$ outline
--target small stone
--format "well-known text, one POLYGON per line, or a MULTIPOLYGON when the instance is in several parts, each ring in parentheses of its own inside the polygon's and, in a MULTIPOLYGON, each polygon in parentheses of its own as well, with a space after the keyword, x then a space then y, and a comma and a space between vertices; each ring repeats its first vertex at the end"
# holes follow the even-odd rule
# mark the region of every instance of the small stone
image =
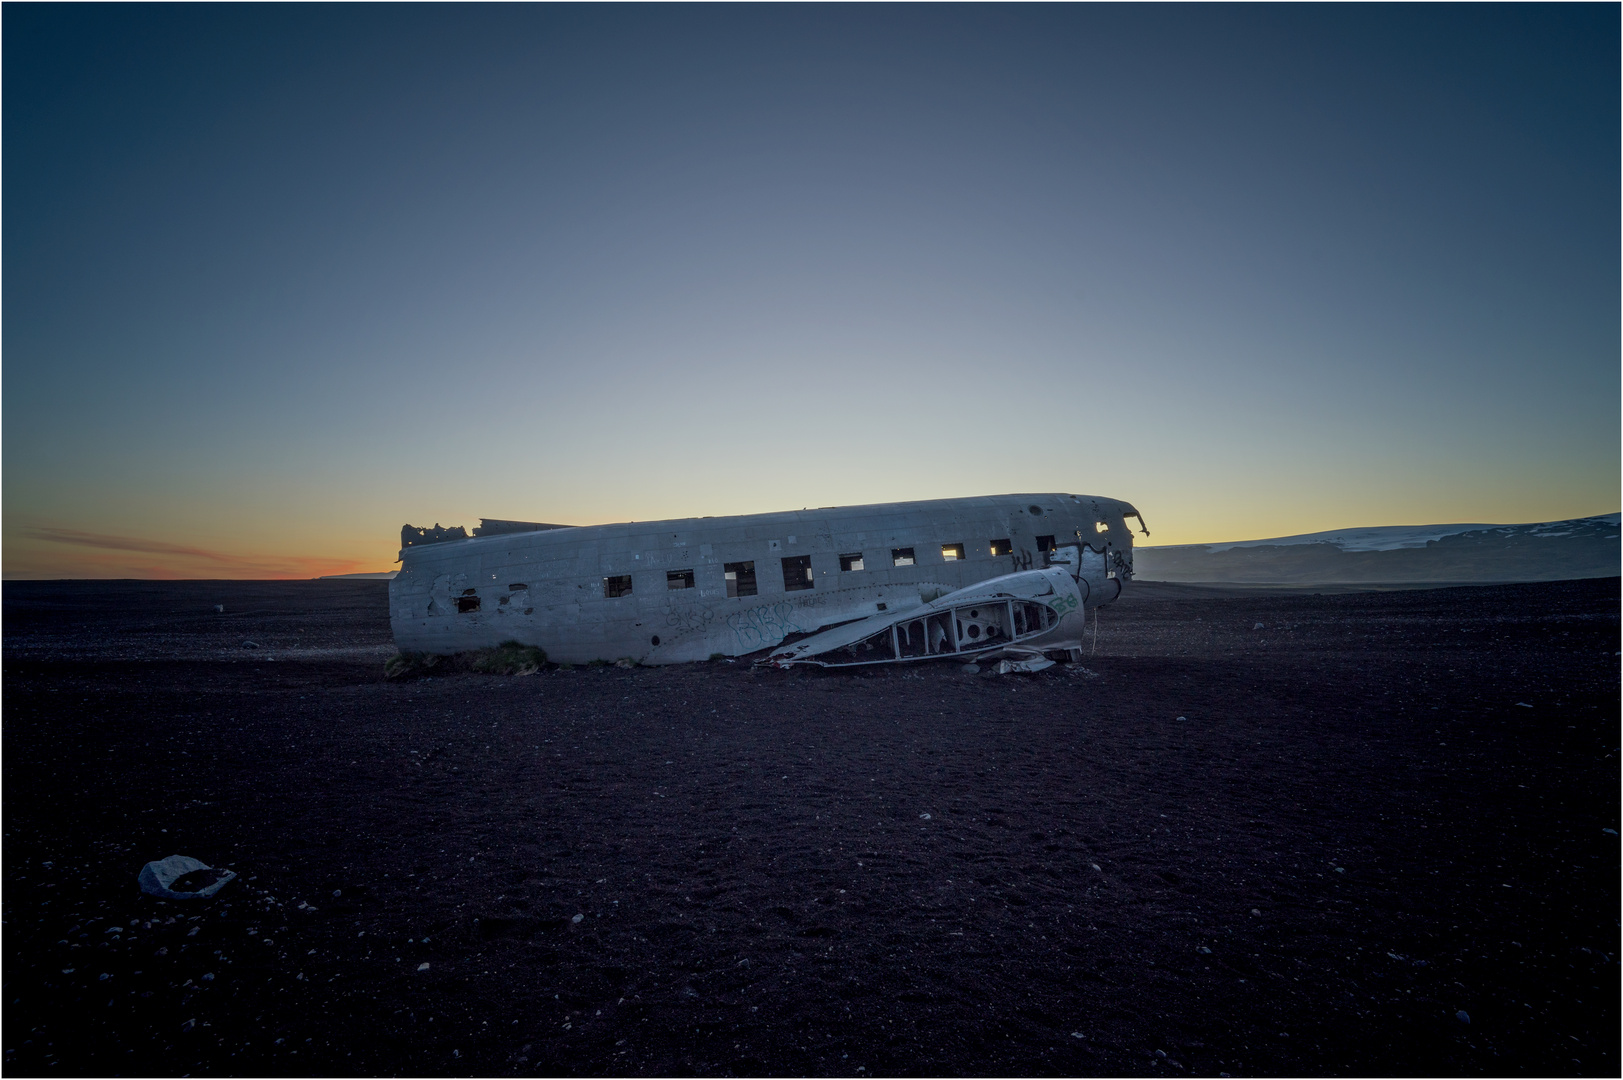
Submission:
POLYGON ((215 977, 213 973, 209 972, 202 975, 201 978, 202 981, 213 981, 215 977))
POLYGON ((571 922, 574 924, 578 924, 582 922, 584 918, 583 914, 578 913, 572 917, 571 922))
POLYGON ((1260 917, 1262 913, 1259 909, 1254 908, 1249 912, 1253 916, 1258 916, 1260 917))
POLYGON ((1469 1014, 1464 1009, 1456 1012, 1455 1016, 1458 1021, 1468 1026, 1471 1022, 1469 1014))
POLYGON ((1205 955, 1209 955, 1213 952, 1209 947, 1203 946, 1198 946, 1196 950, 1199 953, 1205 955))
POLYGON ((1176 718, 1177 722, 1186 722, 1187 718, 1184 716, 1179 716, 1176 718))
POLYGON ((104 981, 109 980, 112 976, 108 973, 101 973, 99 976, 99 981, 104 981))
POLYGON ((189 1019, 181 1025, 181 1030, 184 1032, 190 1032, 196 1027, 196 1020, 195 1019, 189 1019))
POLYGON ((1081 1039, 1086 1039, 1085 1035, 1079 1031, 1074 1031, 1070 1033, 1072 1038, 1081 1039))
POLYGON ((335 889, 332 891, 332 895, 334 898, 341 897, 342 893, 341 889, 335 889))
POLYGON ((1265 628, 1264 623, 1260 622, 1254 623, 1253 630, 1261 630, 1265 628))
POLYGON ((430 963, 425 962, 420 964, 419 964, 416 970, 419 971, 426 971, 430 969, 430 963))
POLYGON ((1337 866, 1333 868, 1334 872, 1341 873, 1345 873, 1345 867, 1337 866))
POLYGON ((924 820, 926 821, 931 820, 931 814, 927 812, 920 814, 920 820, 924 820))
POLYGON ((1090 865, 1091 869, 1098 872, 1102 872, 1102 869, 1100 865, 1096 863, 1091 863, 1090 865))

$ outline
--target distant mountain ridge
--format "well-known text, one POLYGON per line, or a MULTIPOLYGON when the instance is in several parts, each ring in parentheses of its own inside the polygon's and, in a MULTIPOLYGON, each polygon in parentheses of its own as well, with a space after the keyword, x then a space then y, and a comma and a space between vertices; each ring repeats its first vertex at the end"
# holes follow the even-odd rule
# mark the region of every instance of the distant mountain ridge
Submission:
POLYGON ((1221 544, 1135 547, 1135 576, 1145 580, 1260 585, 1474 583, 1530 582, 1613 576, 1620 574, 1619 513, 1593 517, 1516 525, 1470 524, 1367 527, 1221 544))

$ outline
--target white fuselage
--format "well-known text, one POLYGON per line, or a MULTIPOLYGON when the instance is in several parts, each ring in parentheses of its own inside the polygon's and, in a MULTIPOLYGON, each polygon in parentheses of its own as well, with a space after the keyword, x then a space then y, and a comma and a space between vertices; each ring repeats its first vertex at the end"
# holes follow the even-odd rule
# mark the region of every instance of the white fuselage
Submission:
POLYGON ((401 571, 390 584, 391 625, 401 650, 449 654, 513 641, 539 646, 556 662, 631 659, 644 663, 673 663, 747 654, 779 644, 785 637, 888 611, 903 611, 988 578, 1045 565, 1048 549, 1068 543, 1083 547, 1078 585, 1090 607, 1109 603, 1132 572, 1132 541, 1124 518, 1138 513, 1124 501, 1067 494, 1025 494, 830 508, 792 512, 560 528, 414 545, 401 550, 401 571))

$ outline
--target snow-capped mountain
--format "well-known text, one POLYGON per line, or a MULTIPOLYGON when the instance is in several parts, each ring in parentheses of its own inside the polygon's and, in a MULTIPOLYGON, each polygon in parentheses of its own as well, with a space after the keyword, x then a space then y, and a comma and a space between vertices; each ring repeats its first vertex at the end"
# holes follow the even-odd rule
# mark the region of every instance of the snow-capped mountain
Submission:
POLYGON ((1189 582, 1277 584, 1392 584, 1543 581, 1620 575, 1619 513, 1594 517, 1517 525, 1471 524, 1363 527, 1292 536, 1206 545, 1140 547, 1135 549, 1136 576, 1142 579, 1189 582))

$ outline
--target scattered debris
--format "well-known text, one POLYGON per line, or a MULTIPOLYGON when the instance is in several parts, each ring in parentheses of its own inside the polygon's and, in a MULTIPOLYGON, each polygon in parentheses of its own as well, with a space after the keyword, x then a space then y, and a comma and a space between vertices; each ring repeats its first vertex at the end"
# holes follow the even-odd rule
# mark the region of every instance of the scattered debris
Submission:
POLYGON ((993 673, 999 675, 1013 673, 1034 673, 1054 666, 1055 661, 1040 656, 1021 660, 1005 659, 1001 660, 991 669, 993 673))
POLYGON ((1456 1019, 1461 1023, 1465 1025, 1470 1025, 1471 1021, 1469 1014, 1463 1010, 1458 1010, 1455 1015, 1456 1019))

